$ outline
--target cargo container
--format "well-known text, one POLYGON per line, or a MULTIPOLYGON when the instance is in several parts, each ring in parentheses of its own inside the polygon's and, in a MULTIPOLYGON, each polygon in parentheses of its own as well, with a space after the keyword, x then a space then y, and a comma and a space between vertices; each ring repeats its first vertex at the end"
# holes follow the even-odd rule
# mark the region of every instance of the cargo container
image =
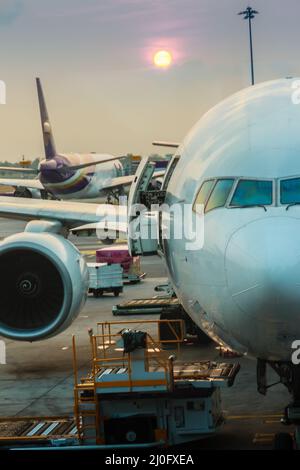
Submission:
POLYGON ((106 263, 109 265, 117 263, 121 265, 123 269, 123 278, 131 282, 137 282, 141 279, 140 258, 139 256, 132 257, 129 253, 127 244, 120 244, 112 246, 106 246, 97 250, 96 253, 96 263, 106 263))

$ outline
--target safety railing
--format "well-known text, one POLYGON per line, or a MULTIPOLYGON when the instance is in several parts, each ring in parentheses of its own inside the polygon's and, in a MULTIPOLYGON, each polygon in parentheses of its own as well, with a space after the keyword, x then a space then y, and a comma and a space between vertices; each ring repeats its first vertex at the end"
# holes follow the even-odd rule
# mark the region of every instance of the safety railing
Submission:
MULTIPOLYGON (((156 340, 159 345, 162 343, 165 345, 176 345, 176 348, 179 352, 180 348, 180 344, 184 341, 185 335, 184 320, 180 319, 161 319, 163 320, 157 319, 159 320, 143 320, 142 322, 139 320, 126 320, 122 321, 100 322, 97 323, 97 335, 100 339, 100 337, 108 341, 102 343, 104 354, 107 347, 113 344, 113 338, 112 327, 125 327, 129 328, 134 326, 134 325, 138 326, 143 330, 148 326, 156 326, 157 332, 157 340, 156 340), (170 339, 160 338, 160 328, 162 325, 167 326, 170 330, 174 337, 170 339)), ((148 336, 150 334, 147 332, 148 336)))

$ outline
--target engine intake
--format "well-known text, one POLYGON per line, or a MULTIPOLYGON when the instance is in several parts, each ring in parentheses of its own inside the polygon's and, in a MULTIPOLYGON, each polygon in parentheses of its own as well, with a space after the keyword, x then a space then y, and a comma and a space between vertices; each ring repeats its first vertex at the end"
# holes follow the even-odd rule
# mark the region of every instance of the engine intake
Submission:
POLYGON ((50 233, 23 233, 7 238, 0 246, 0 267, 2 274, 2 280, 0 284, 1 307, 0 314, 0 335, 15 339, 31 341, 44 339, 59 333, 68 327, 79 312, 86 298, 88 286, 87 277, 87 270, 83 258, 73 244, 59 235, 50 233))

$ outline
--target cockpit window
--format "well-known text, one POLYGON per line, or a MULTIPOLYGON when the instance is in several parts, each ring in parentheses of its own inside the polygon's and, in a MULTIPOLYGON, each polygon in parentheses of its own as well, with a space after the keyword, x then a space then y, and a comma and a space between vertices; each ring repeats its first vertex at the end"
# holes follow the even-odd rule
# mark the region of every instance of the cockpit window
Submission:
POLYGON ((207 212, 213 209, 224 206, 227 200, 229 194, 232 188, 234 181, 234 179, 219 179, 215 185, 207 203, 205 207, 205 212, 207 212))
POLYGON ((206 201, 213 186, 215 182, 215 180, 207 180, 202 184, 194 203, 193 207, 193 211, 194 209, 197 213, 197 205, 204 204, 205 204, 206 201))
POLYGON ((268 205, 272 204, 272 181, 260 180, 240 180, 237 185, 231 201, 230 206, 245 207, 255 205, 268 205))
POLYGON ((287 204, 300 203, 300 178, 293 178, 291 179, 281 180, 280 185, 280 203, 283 204, 287 204))

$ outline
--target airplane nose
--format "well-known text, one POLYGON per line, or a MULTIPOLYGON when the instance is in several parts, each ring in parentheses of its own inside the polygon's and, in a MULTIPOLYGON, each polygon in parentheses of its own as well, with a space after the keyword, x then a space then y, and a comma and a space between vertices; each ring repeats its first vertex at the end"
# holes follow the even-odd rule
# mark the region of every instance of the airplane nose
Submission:
POLYGON ((249 326, 248 334, 251 338, 250 331, 262 341, 268 337, 274 344, 280 340, 287 345, 294 339, 300 339, 300 219, 285 217, 269 217, 251 222, 241 228, 232 234, 225 252, 225 270, 228 289, 233 301, 239 308, 240 312, 239 316, 244 315, 243 321, 249 326))

